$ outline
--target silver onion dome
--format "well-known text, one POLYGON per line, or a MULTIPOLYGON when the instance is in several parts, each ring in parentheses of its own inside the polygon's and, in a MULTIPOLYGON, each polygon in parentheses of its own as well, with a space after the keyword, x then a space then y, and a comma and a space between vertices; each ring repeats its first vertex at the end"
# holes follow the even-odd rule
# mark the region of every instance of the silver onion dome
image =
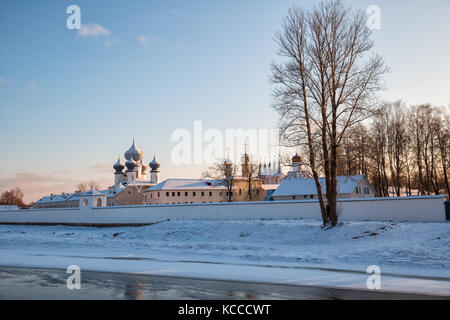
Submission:
POLYGON ((135 161, 141 161, 144 157, 144 153, 136 146, 134 138, 133 137, 133 142, 131 147, 124 153, 125 159, 130 160, 131 158, 135 161))
POLYGON ((160 164, 157 160, 156 162, 155 155, 153 159, 149 164, 149 165, 152 171, 155 171, 159 169, 160 168, 160 164))
POLYGON ((131 156, 132 148, 128 149, 125 153, 124 156, 126 160, 130 160, 131 158, 131 156))
POLYGON ((125 162, 125 166, 130 170, 132 170, 136 167, 137 163, 130 157, 130 159, 129 159, 125 162))
POLYGON ((120 158, 119 156, 117 162, 113 165, 113 169, 117 171, 115 172, 122 172, 123 168, 124 170, 124 165, 120 162, 120 158))

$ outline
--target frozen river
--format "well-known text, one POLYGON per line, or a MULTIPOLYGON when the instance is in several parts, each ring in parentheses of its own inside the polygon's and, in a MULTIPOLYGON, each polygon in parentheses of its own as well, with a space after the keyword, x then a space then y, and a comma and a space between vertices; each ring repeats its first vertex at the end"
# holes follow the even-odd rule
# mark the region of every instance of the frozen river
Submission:
POLYGON ((270 284, 233 281, 211 280, 157 276, 138 274, 86 271, 82 272, 81 283, 81 288, 69 290, 66 285, 66 281, 69 275, 64 270, 40 268, 24 268, 0 267, 0 299, 149 299, 153 300, 162 299, 246 299, 250 300, 261 299, 406 299, 450 299, 450 297, 372 291, 366 290, 343 289, 307 286, 270 284))

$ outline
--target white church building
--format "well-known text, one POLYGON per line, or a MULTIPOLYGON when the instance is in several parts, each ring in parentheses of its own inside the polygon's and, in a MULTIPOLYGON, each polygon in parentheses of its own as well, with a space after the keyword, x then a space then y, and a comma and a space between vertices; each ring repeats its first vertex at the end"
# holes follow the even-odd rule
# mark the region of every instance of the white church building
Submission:
MULTIPOLYGON (((271 196, 273 200, 293 200, 316 199, 318 198, 315 180, 301 168, 302 160, 300 156, 296 155, 292 159, 292 169, 281 182, 277 189, 273 192, 271 196)), ((376 196, 376 191, 365 175, 352 175, 348 176, 337 176, 337 198, 371 198, 376 196)), ((326 195, 326 188, 325 177, 319 178, 322 189, 322 194, 326 195)))
MULTIPOLYGON (((122 164, 119 156, 117 162, 113 165, 114 173, 114 184, 107 189, 95 191, 96 193, 103 194, 106 206, 112 206, 134 204, 145 204, 144 190, 153 187, 159 183, 160 164, 154 156, 152 161, 147 165, 143 162, 144 154, 142 150, 138 148, 133 137, 132 145, 124 154, 125 164, 122 164)), ((78 191, 73 193, 63 193, 59 195, 53 194, 43 197, 34 203, 34 208, 58 208, 79 207, 80 200, 84 194, 78 191)))

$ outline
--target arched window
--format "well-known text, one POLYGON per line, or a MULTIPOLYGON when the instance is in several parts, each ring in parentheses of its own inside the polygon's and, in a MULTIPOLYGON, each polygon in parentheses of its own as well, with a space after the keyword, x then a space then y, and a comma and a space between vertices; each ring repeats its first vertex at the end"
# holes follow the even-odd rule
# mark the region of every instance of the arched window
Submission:
POLYGON ((97 207, 101 207, 102 205, 102 200, 103 199, 99 198, 97 200, 97 207))
POLYGON ((88 204, 88 199, 84 199, 83 202, 83 206, 87 206, 88 204))

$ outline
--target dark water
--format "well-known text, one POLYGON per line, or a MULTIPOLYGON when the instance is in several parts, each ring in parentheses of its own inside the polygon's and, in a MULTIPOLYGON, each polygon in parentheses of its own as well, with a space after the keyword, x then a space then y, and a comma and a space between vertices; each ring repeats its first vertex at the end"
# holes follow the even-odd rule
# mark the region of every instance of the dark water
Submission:
POLYGON ((68 289, 66 283, 69 276, 64 270, 29 268, 0 267, 0 299, 149 299, 153 300, 162 299, 203 299, 246 299, 250 300, 261 299, 409 299, 442 299, 443 297, 361 290, 341 289, 255 283, 167 277, 119 273, 85 271, 81 272, 81 289, 68 289))

